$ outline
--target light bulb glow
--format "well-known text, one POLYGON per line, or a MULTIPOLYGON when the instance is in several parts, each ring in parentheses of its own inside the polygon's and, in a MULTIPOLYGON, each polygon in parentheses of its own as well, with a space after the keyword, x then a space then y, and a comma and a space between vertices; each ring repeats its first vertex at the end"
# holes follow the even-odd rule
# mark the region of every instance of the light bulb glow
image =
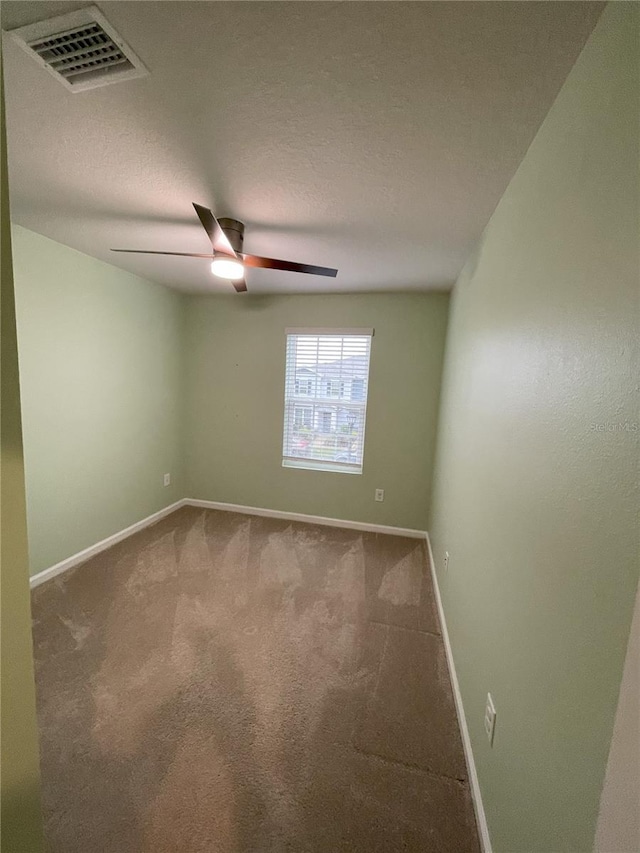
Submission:
POLYGON ((244 267, 240 260, 229 257, 215 257, 211 265, 211 273, 217 276, 228 280, 235 281, 242 279, 244 275, 244 267))

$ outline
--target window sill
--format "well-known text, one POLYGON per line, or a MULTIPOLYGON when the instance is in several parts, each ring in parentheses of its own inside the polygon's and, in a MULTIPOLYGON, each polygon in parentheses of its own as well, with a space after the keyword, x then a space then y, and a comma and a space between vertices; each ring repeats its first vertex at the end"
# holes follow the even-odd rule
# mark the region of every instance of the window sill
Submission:
POLYGON ((362 466, 327 462, 315 460, 303 459, 283 459, 282 463, 282 467, 288 468, 319 471, 335 473, 341 473, 362 475, 362 466))

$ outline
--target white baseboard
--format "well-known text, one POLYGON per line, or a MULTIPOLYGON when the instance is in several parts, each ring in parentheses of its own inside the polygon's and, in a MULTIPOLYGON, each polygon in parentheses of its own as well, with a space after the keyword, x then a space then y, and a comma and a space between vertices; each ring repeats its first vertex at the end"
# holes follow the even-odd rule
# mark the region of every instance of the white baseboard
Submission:
POLYGON ((112 535, 40 572, 30 577, 30 587, 33 588, 84 562, 99 553, 109 548, 137 532, 153 524, 185 504, 184 498, 112 535))
POLYGON ((165 517, 182 506, 192 506, 288 520, 330 526, 416 538, 424 538, 425 531, 315 516, 226 503, 184 498, 87 548, 30 577, 30 586, 33 588, 84 562, 90 558, 165 517))
POLYGON ((221 502, 193 499, 185 499, 184 504, 191 506, 275 518, 292 521, 371 532, 421 539, 425 537, 425 531, 413 529, 340 519, 255 507, 245 506, 221 502))
POLYGON ((442 602, 429 534, 425 533, 428 554, 440 623, 445 650, 460 728, 467 767, 472 798, 481 846, 483 853, 492 853, 492 847, 477 774, 474 757, 458 680, 442 602))

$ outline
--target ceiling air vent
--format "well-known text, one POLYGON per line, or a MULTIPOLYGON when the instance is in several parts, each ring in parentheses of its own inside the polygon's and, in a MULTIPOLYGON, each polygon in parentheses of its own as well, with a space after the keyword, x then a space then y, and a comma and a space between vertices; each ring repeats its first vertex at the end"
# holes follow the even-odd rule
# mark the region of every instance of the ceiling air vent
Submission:
POLYGON ((11 36, 50 73, 71 91, 77 92, 146 75, 148 71, 141 61, 94 5, 71 13, 9 31, 11 36))

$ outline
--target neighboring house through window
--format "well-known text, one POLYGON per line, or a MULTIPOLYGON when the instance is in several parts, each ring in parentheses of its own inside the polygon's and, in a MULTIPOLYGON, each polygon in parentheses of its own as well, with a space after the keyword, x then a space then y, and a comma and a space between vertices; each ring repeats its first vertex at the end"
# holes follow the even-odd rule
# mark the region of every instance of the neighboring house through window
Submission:
POLYGON ((298 467, 335 471, 362 472, 372 329, 288 329, 286 339, 285 410, 283 444, 283 466, 298 467))

